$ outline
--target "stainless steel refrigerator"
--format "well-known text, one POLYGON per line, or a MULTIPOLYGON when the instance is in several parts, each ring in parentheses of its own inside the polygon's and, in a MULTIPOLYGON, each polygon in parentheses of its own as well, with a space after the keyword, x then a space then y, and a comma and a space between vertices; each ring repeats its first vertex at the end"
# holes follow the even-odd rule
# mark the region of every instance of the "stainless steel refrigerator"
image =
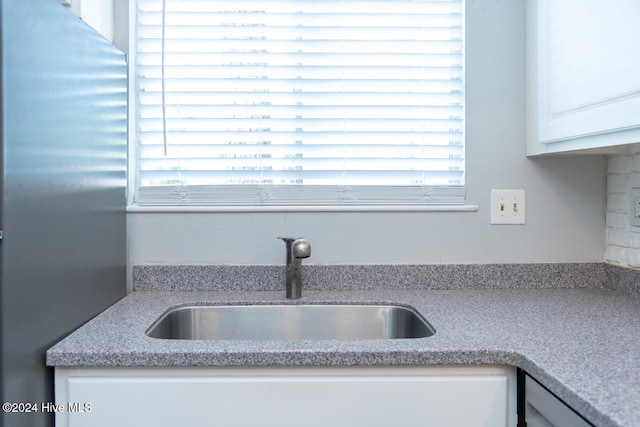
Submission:
MULTIPOLYGON (((55 0, 0 0, 1 86, 0 121, 1 149, 0 270, 0 402, 37 403, 53 402, 53 370, 45 366, 45 350, 126 294, 125 210, 126 206, 126 56, 55 0)), ((41 412, 21 413, 5 406, 0 413, 0 425, 4 427, 53 426, 53 415, 41 412)))

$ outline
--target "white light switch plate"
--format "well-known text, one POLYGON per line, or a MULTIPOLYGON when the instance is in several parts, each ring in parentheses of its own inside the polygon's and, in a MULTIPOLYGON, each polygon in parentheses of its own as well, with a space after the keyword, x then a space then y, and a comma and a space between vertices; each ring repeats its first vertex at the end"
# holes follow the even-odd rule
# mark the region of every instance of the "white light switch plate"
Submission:
POLYGON ((525 224, 525 190, 491 190, 491 224, 518 224, 520 225, 525 224))

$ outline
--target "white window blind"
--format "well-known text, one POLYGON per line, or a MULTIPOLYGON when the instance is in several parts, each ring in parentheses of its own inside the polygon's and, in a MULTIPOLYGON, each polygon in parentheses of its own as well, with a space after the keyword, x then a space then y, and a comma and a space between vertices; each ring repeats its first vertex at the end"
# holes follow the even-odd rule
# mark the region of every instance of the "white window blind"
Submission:
POLYGON ((135 202, 139 205, 213 205, 464 204, 464 106, 463 1, 381 0, 137 0, 135 47, 135 101, 136 185, 135 202))

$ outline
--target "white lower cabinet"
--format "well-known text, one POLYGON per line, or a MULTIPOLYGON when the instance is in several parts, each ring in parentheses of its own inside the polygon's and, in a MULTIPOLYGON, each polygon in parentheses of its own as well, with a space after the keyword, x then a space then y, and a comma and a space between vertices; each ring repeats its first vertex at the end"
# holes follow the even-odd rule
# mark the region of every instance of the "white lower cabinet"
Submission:
POLYGON ((495 427, 516 425, 516 402, 515 369, 508 367, 494 366, 457 367, 432 366, 428 367, 302 368, 56 368, 56 427, 168 426, 332 426, 392 426, 495 427))

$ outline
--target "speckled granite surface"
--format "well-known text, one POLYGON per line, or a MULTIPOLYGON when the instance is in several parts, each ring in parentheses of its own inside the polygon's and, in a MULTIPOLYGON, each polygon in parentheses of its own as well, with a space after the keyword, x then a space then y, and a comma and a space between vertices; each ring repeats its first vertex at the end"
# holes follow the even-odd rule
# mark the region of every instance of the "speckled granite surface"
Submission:
POLYGON ((640 270, 636 269, 628 268, 607 264, 606 268, 605 287, 632 295, 640 297, 640 270))
MULTIPOLYGON (((414 265, 303 265, 304 288, 308 290, 355 290, 378 289, 475 289, 536 288, 601 288, 605 282, 607 271, 606 263, 546 263, 542 264, 470 264, 414 265)), ((160 291, 169 290, 192 291, 225 290, 279 290, 283 286, 285 274, 284 266, 218 265, 179 265, 175 266, 157 265, 148 265, 133 267, 134 291, 160 291)))
MULTIPOLYGON (((511 286, 508 276, 515 272, 508 267, 488 287, 501 289, 482 289, 481 275, 464 273, 444 275, 432 283, 446 284, 446 280, 470 280, 478 285, 463 289, 438 290, 427 287, 415 289, 402 289, 406 277, 417 273, 409 272, 394 278, 388 270, 381 276, 386 283, 363 290, 305 289, 302 303, 318 302, 333 303, 397 303, 411 305, 423 314, 436 329, 435 336, 420 339, 341 341, 192 341, 160 340, 147 337, 144 331, 168 308, 187 304, 286 303, 283 290, 241 290, 133 292, 48 351, 47 364, 53 366, 313 366, 504 364, 523 368, 597 426, 640 426, 640 300, 626 292, 600 288, 605 280, 615 276, 604 264, 593 264, 582 274, 574 274, 576 268, 558 266, 558 273, 572 285, 553 288, 544 279, 550 271, 515 274, 511 286), (526 289, 527 277, 537 289, 526 289)), ((261 282, 267 289, 281 283, 277 270, 272 277, 261 282)), ((231 274, 228 283, 236 282, 242 274, 231 274)), ((348 276, 358 280, 358 272, 350 272, 348 276)), ((335 283, 347 283, 337 274, 335 283)), ((487 279, 497 276, 494 268, 487 279)))

